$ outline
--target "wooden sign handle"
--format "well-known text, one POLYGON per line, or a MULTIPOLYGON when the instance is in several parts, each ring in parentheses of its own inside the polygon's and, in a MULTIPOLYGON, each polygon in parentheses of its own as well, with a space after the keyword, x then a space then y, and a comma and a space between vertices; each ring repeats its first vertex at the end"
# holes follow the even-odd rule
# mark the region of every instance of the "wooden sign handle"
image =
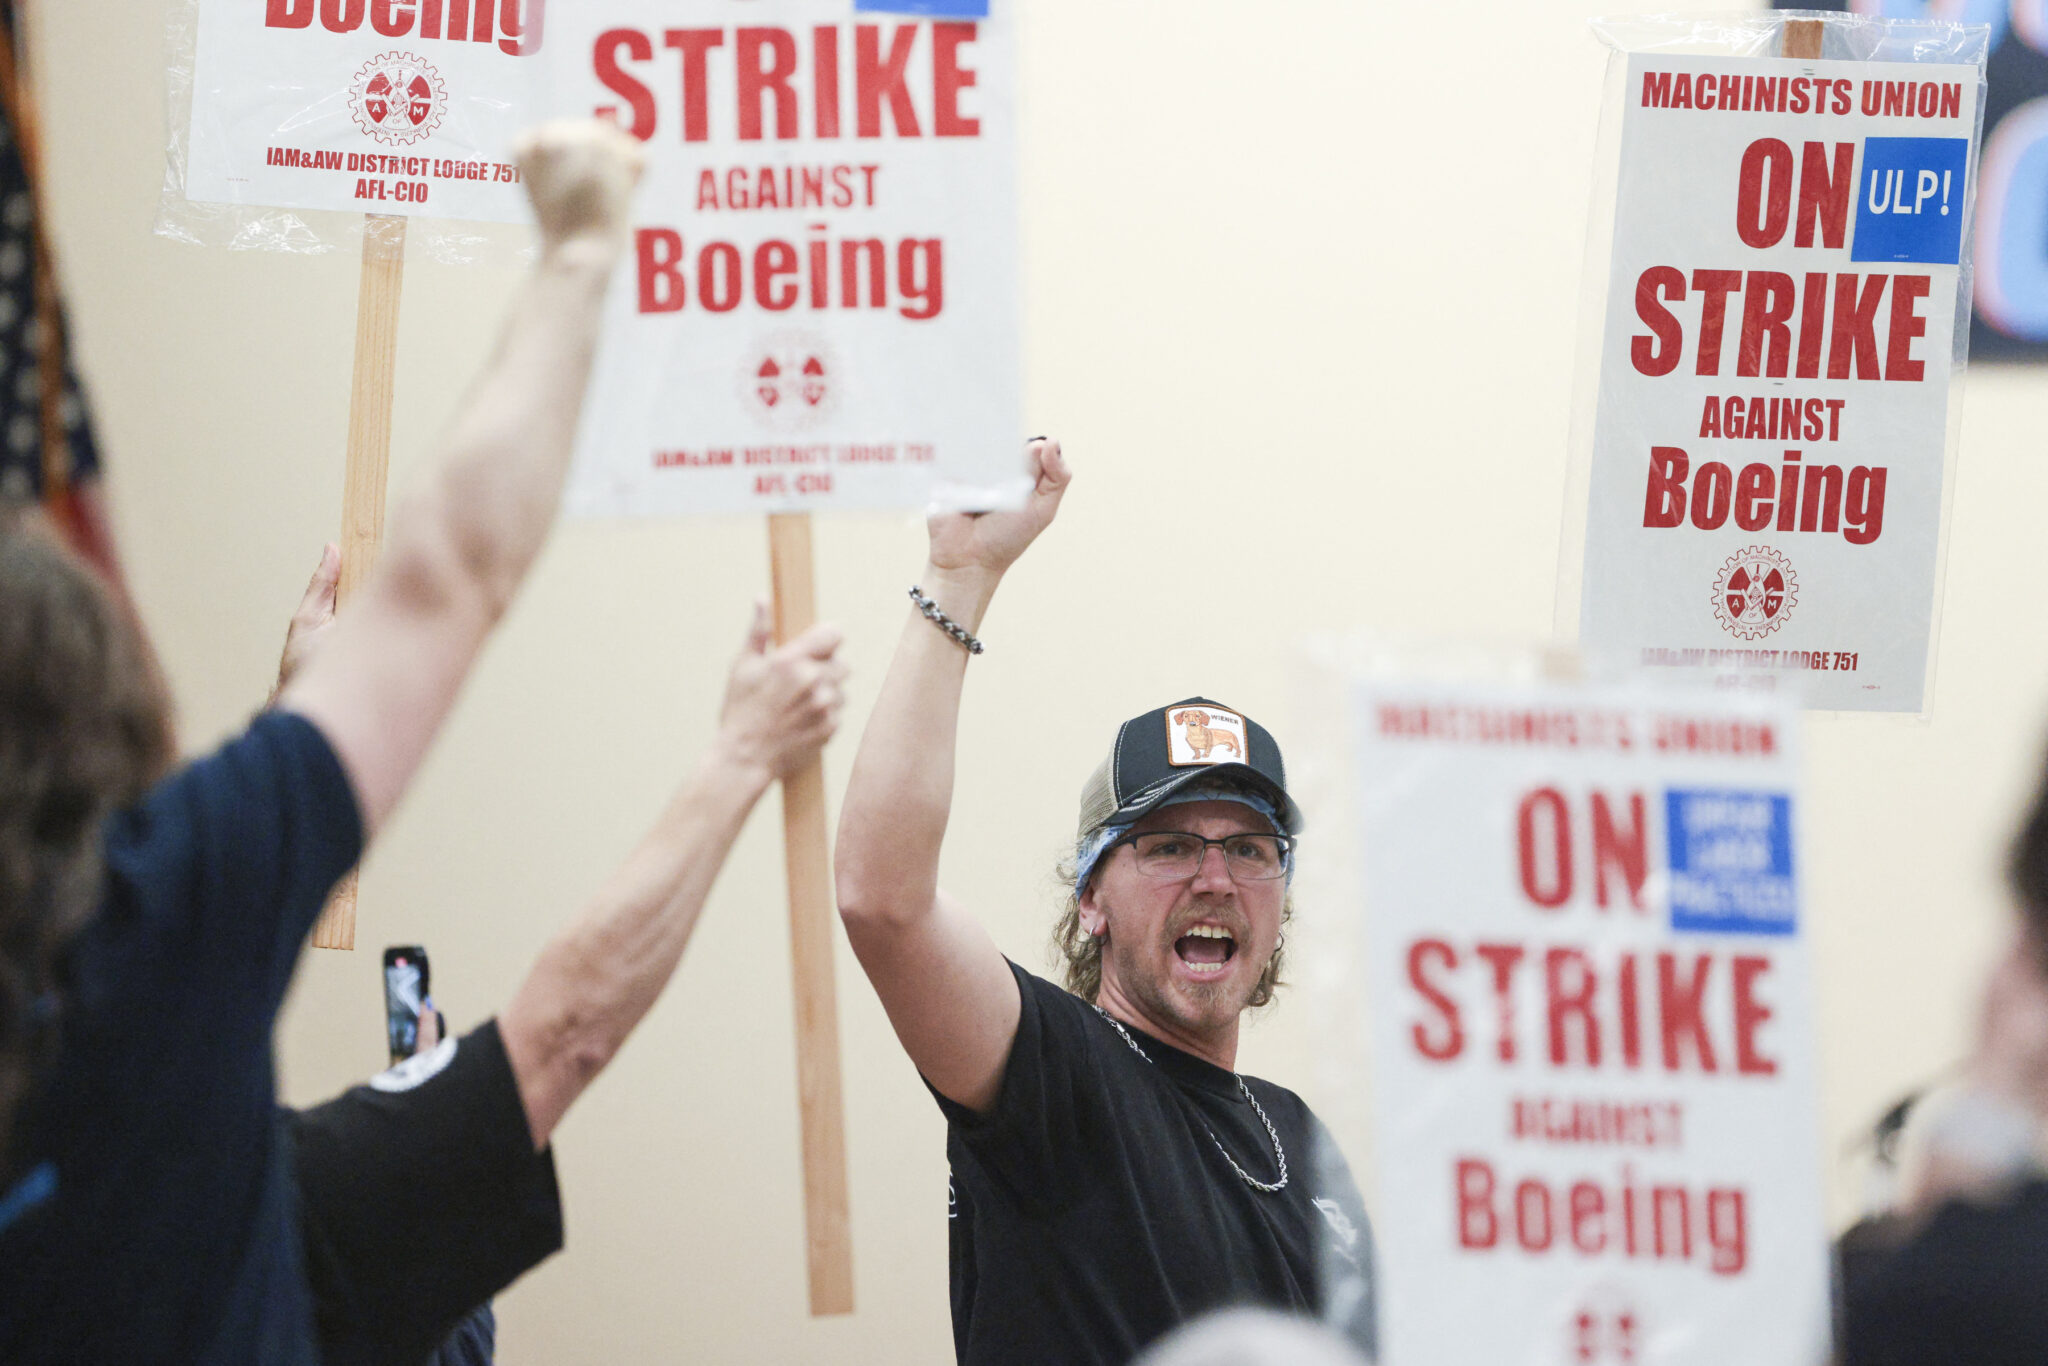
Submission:
MULTIPOLYGON (((371 215, 365 220, 340 545, 343 557, 336 604, 346 603, 373 565, 382 538, 388 470, 392 401, 407 219, 395 216, 371 215)), ((312 943, 315 948, 353 950, 358 877, 353 869, 340 881, 313 930, 312 943)))
MULTIPOLYGON (((854 1307, 850 1221, 834 971, 835 907, 828 856, 822 764, 816 761, 783 781, 783 808, 792 951, 810 1313, 814 1316, 851 1313, 854 1307)), ((769 517, 775 632, 778 643, 785 643, 813 625, 816 614, 810 517, 806 514, 782 514, 769 517)))
POLYGON ((1785 20, 1782 25, 1782 57, 1798 59, 1817 60, 1821 58, 1825 22, 1821 20, 1785 20))

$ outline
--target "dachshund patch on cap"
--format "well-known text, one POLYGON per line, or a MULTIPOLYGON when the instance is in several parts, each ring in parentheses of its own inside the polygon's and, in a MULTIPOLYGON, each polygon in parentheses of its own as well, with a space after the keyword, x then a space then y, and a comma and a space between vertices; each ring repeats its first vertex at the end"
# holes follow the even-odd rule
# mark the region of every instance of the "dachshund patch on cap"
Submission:
POLYGON ((1244 762, 1247 754, 1246 723, 1241 715, 1219 709, 1193 706, 1172 709, 1167 712, 1168 760, 1175 767, 1198 766, 1229 762, 1244 762))

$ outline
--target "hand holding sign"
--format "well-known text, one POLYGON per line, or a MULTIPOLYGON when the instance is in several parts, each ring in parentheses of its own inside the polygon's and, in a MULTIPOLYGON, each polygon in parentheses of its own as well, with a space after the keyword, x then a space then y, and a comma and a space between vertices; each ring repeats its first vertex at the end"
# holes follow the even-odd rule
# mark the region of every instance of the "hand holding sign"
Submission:
POLYGON ((277 679, 271 693, 272 701, 310 657, 332 625, 337 607, 337 590, 342 568, 341 554, 337 546, 329 542, 325 547, 300 603, 290 622, 280 661, 277 679))
POLYGON ((749 637, 730 673, 720 718, 719 747, 740 766, 763 771, 772 779, 787 778, 815 761, 820 750, 836 729, 849 667, 835 655, 843 637, 838 627, 822 624, 811 627, 786 645, 773 649, 773 622, 766 602, 756 602, 749 637))

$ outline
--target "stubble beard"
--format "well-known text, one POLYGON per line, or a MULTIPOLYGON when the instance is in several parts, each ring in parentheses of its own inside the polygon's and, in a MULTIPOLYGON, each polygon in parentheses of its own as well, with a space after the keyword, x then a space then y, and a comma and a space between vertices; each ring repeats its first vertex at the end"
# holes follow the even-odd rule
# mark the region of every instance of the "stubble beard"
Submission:
MULTIPOLYGON (((1167 976, 1146 971, 1141 974, 1118 974, 1132 998, 1146 1014, 1192 1034, 1207 1034, 1229 1026, 1246 1010, 1257 983, 1241 983, 1232 973, 1225 981, 1180 983, 1167 976)), ((1167 974, 1173 972, 1169 963, 1167 974)))

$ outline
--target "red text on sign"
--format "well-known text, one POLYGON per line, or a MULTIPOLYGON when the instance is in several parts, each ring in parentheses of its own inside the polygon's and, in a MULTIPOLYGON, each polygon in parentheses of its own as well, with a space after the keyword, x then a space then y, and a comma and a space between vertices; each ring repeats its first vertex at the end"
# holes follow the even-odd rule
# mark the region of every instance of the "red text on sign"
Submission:
POLYGON ((507 55, 524 56, 540 51, 544 32, 545 0, 266 0, 266 27, 278 29, 310 29, 316 17, 326 31, 339 34, 352 33, 367 21, 374 32, 389 38, 411 37, 497 44, 507 55))
POLYGON ((711 97, 714 83, 734 113, 732 127, 740 141, 842 138, 920 137, 979 138, 981 121, 961 111, 961 93, 977 85, 978 73, 963 63, 962 49, 976 40, 974 23, 897 24, 885 40, 880 24, 854 24, 849 45, 840 26, 819 25, 805 35, 779 27, 669 29, 661 32, 616 27, 597 37, 592 54, 594 76, 622 103, 605 109, 636 137, 649 141, 661 131, 663 114, 653 84, 657 49, 675 53, 674 76, 680 80, 679 131, 682 142, 712 140, 711 97), (932 93, 922 109, 910 78, 913 63, 930 67, 932 93), (852 80, 842 81, 842 47, 852 49, 852 80))
POLYGON ((1406 956, 1407 977, 1422 1013, 1409 1027, 1409 1043, 1422 1058, 1444 1064, 1464 1057, 1468 1044, 1465 1013, 1457 998, 1459 986, 1475 977, 1490 981, 1494 1003, 1493 1054, 1501 1064, 1517 1064, 1525 1054, 1525 1028, 1536 1031, 1535 1047, 1526 1050, 1555 1069, 1598 1071, 1616 1062, 1628 1072, 1656 1066, 1668 1073, 1731 1071, 1740 1076, 1775 1076, 1778 1062, 1764 1052, 1758 1035, 1775 1013, 1759 996, 1759 985, 1771 974, 1771 959, 1760 955, 1674 952, 1621 952, 1605 974, 1584 947, 1503 940, 1456 944, 1443 938, 1422 938, 1411 943, 1406 956), (1540 975, 1540 1018, 1533 1023, 1517 1018, 1517 988, 1524 972, 1540 975), (1716 995, 1729 1001, 1728 1027, 1717 1032, 1708 1001, 1716 995))
POLYGON ((695 207, 698 212, 722 211, 875 207, 878 164, 838 165, 731 167, 722 173, 707 167, 699 172, 695 207))
MULTIPOLYGON (((1525 795, 1517 809, 1518 882, 1526 898, 1547 911, 1563 907, 1578 889, 1574 851, 1576 840, 1569 802, 1558 788, 1544 786, 1525 795)), ((1630 907, 1643 911, 1642 890, 1647 871, 1647 827, 1644 795, 1636 792, 1619 799, 1597 790, 1590 794, 1588 804, 1589 860, 1597 906, 1608 908, 1612 894, 1625 893, 1630 907)))
POLYGON ((1529 1142, 1671 1148, 1683 1146, 1683 1107, 1678 1101, 1629 1101, 1534 1095, 1514 1097, 1510 1107, 1509 1138, 1529 1142))
POLYGON ((1772 396, 1708 396, 1704 401, 1699 437, 1732 440, 1771 440, 1838 441, 1841 412, 1847 400, 1772 396))
POLYGON ((1837 464, 1804 464, 1800 450, 1786 450, 1779 468, 1761 462, 1744 465, 1739 472, 1718 461, 1701 462, 1688 488, 1689 457, 1681 447, 1651 448, 1642 526, 1655 529, 1675 528, 1688 519, 1701 530, 1717 530, 1731 518, 1744 531, 1837 532, 1850 544, 1868 545, 1882 533, 1887 467, 1853 466, 1847 473, 1837 464))
MULTIPOLYGON (((1741 160, 1736 208, 1737 232, 1744 244, 1760 250, 1780 243, 1794 214, 1794 157, 1788 145, 1777 138, 1752 141, 1741 160)), ((1837 142, 1830 162, 1829 148, 1820 142, 1806 141, 1798 171, 1796 247, 1814 247, 1817 228, 1820 243, 1829 250, 1843 247, 1854 183, 1855 142, 1837 142)))
MULTIPOLYGON (((1641 107, 1651 108, 1847 115, 1860 101, 1851 97, 1855 83, 1846 78, 1776 77, 1727 73, 1646 71, 1641 94, 1641 107)), ((1961 115, 1962 85, 1958 83, 1865 80, 1861 83, 1860 109, 1867 116, 1955 119, 1961 115)))
POLYGON ((731 312, 745 301, 764 311, 895 308, 904 318, 920 321, 936 318, 944 309, 944 256, 941 238, 904 238, 891 247, 880 238, 828 240, 820 223, 803 244, 772 238, 745 250, 731 242, 711 241, 692 251, 680 231, 669 228, 644 228, 637 230, 638 308, 642 314, 678 313, 694 302, 709 313, 731 312))
POLYGON ((1511 1248, 1536 1256, 1569 1251, 1583 1257, 1613 1257, 1687 1261, 1698 1257, 1717 1275, 1732 1277, 1747 1267, 1746 1192, 1738 1186, 1695 1189, 1679 1183, 1643 1184, 1625 1164, 1611 1186, 1589 1178, 1557 1186, 1533 1174, 1508 1187, 1488 1160, 1464 1156, 1453 1164, 1458 1246, 1469 1253, 1511 1248))
POLYGON ((1799 282, 1784 272, 1697 269, 1689 277, 1675 266, 1659 265, 1642 271, 1635 290, 1636 314, 1649 330, 1630 339, 1630 360, 1636 372, 1652 378, 1672 374, 1681 364, 1688 346, 1687 326, 1669 306, 1696 297, 1699 305, 1692 346, 1698 376, 1721 375, 1731 298, 1742 296, 1734 374, 1744 377, 1812 378, 1825 378, 1914 382, 1923 380, 1925 364, 1911 355, 1913 342, 1926 334, 1927 318, 1918 311, 1931 289, 1930 276, 1807 272, 1799 282), (1879 313, 1885 318, 1883 342, 1879 337, 1879 313))

